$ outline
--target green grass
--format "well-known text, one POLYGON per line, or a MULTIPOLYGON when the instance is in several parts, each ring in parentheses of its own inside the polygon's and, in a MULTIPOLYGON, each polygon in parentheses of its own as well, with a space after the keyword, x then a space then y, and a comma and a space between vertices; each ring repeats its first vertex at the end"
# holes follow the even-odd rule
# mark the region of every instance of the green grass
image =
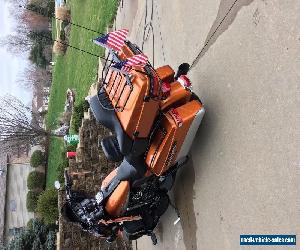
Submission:
POLYGON ((56 19, 52 18, 51 22, 52 32, 52 39, 55 40, 56 38, 57 27, 56 26, 56 19))
MULTIPOLYGON (((58 120, 63 111, 67 88, 75 89, 77 102, 85 97, 91 84, 95 82, 98 69, 98 58, 71 48, 69 48, 64 56, 57 56, 56 63, 53 72, 53 81, 51 89, 50 97, 47 120, 47 128, 52 129, 58 128, 58 120)), ((106 28, 111 22, 116 12, 117 0, 98 0, 80 1, 70 0, 68 3, 71 9, 72 22, 101 32, 105 32, 106 28)), ((73 26, 70 35, 69 44, 97 55, 104 55, 104 50, 90 41, 99 35, 90 31, 77 27, 73 26)), ((50 142, 49 151, 47 177, 46 187, 52 186, 57 177, 57 168, 63 160, 61 154, 63 150, 63 143, 62 139, 55 138, 51 138, 50 142)), ((55 27, 52 32, 57 32, 55 27)))

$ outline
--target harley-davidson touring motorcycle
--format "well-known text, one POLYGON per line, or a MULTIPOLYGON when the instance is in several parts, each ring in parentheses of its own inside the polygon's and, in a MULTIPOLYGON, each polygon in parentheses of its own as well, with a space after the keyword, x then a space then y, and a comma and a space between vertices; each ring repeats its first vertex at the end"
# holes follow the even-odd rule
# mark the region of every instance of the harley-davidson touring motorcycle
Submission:
POLYGON ((121 51, 117 53, 110 51, 105 62, 102 74, 102 85, 98 93, 89 99, 91 109, 97 121, 112 131, 112 135, 103 139, 99 144, 108 160, 121 162, 119 166, 108 175, 102 182, 101 190, 93 197, 87 197, 77 192, 72 191, 72 181, 67 172, 65 172, 67 200, 62 212, 68 219, 79 224, 85 230, 104 238, 109 242, 113 242, 121 231, 130 241, 145 235, 150 236, 154 245, 158 242, 153 232, 161 216, 167 209, 170 204, 168 193, 172 188, 178 169, 186 164, 192 143, 205 112, 204 108, 200 100, 192 91, 190 82, 186 75, 188 68, 187 64, 181 65, 176 75, 172 68, 167 65, 156 69, 148 62, 144 67, 134 66, 128 75, 110 68, 112 63, 123 61, 135 55, 142 53, 138 47, 127 40, 121 51))

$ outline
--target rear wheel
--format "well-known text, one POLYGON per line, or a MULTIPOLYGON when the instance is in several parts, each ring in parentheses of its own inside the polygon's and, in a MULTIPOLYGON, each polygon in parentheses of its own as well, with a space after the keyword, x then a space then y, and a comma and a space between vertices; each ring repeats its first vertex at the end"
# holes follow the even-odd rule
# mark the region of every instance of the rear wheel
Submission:
POLYGON ((163 191, 160 195, 160 200, 157 206, 155 213, 158 217, 162 216, 168 208, 169 204, 170 203, 168 194, 164 192, 163 191))

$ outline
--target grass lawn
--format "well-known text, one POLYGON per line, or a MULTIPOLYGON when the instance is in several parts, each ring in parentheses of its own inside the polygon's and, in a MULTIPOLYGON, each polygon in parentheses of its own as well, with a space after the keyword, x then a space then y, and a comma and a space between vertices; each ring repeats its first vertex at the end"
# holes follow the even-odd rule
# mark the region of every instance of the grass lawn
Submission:
MULTIPOLYGON (((69 47, 65 55, 56 57, 56 63, 53 72, 53 79, 50 96, 47 121, 47 128, 54 129, 58 127, 58 120, 63 111, 66 94, 66 90, 70 88, 75 90, 77 103, 85 97, 91 84, 95 82, 98 68, 98 58, 76 50, 69 47)), ((68 3, 71 9, 72 22, 101 32, 105 32, 106 28, 111 22, 115 14, 118 0, 97 0, 81 1, 69 0, 68 3)), ((78 27, 73 26, 70 33, 69 44, 76 47, 80 48, 98 55, 103 55, 104 51, 98 46, 91 42, 92 38, 96 38, 98 34, 92 32, 78 27)), ((64 147, 62 139, 52 138, 50 141, 48 162, 47 179, 47 187, 52 186, 57 177, 57 169, 59 165, 63 160, 61 153, 64 147)), ((51 31, 56 33, 56 27, 51 31)), ((51 22, 54 26, 56 22, 51 22)))

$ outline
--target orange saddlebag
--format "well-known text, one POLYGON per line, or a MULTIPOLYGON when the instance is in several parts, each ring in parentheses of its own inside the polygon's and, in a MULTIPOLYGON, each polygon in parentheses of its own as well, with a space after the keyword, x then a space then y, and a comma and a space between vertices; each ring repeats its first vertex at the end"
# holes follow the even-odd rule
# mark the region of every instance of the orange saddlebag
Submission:
POLYGON ((194 100, 175 109, 171 109, 163 115, 163 116, 160 128, 157 130, 150 148, 146 157, 146 163, 152 172, 157 175, 162 175, 166 171, 173 165, 179 151, 180 151, 182 144, 191 124, 199 110, 200 110, 202 106, 198 101, 194 100))
POLYGON ((158 112, 159 104, 158 100, 147 99, 149 92, 150 85, 149 78, 145 75, 139 72, 133 71, 129 82, 123 74, 113 71, 108 74, 106 79, 109 79, 106 89, 108 96, 116 110, 116 115, 117 115, 122 127, 128 136, 133 139, 134 136, 141 138, 145 138, 149 136, 151 127, 158 112))

